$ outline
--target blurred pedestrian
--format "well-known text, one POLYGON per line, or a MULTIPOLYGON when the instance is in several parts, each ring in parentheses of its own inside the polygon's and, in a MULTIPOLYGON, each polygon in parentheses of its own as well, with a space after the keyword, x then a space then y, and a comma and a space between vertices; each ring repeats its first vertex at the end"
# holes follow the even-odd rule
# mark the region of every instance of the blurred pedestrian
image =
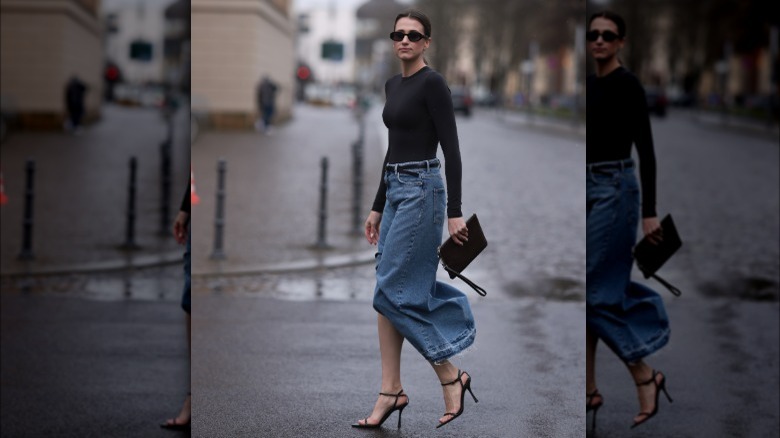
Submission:
POLYGON ((65 125, 65 129, 75 134, 81 133, 81 123, 85 110, 84 100, 87 90, 87 86, 79 79, 77 75, 73 75, 69 80, 65 88, 65 103, 68 115, 65 125))
POLYGON ((261 131, 261 130, 268 135, 271 131, 271 124, 275 109, 275 100, 278 87, 268 76, 264 76, 257 88, 257 100, 259 113, 261 114, 262 120, 262 125, 259 120, 255 123, 256 130, 261 131))
POLYGON ((631 157, 632 145, 636 145, 640 165, 641 187, 641 212, 643 233, 654 243, 660 242, 662 235, 655 208, 656 167, 651 129, 644 89, 637 78, 621 65, 617 55, 625 44, 626 27, 623 19, 613 12, 601 12, 590 17, 587 38, 590 53, 596 63, 596 73, 587 78, 587 189, 586 323, 586 411, 594 411, 593 427, 595 428, 595 414, 605 401, 597 388, 595 376, 595 357, 598 340, 602 340, 626 365, 637 386, 640 411, 634 418, 632 428, 642 424, 654 416, 658 410, 658 395, 662 391, 666 394, 666 377, 647 364, 643 359, 661 348, 668 342, 670 332, 668 319, 661 296, 647 287, 631 281, 632 257, 640 211, 639 187, 635 174, 635 164, 631 157))
POLYGON ((440 418, 437 428, 462 415, 465 391, 471 392, 471 376, 455 367, 449 360, 473 344, 476 332, 474 320, 467 297, 453 286, 435 281, 438 264, 437 249, 440 244, 445 213, 450 236, 460 245, 469 238, 461 210, 461 161, 456 124, 450 91, 443 77, 427 65, 423 54, 431 43, 431 23, 428 17, 416 10, 409 10, 397 15, 391 37, 395 54, 400 59, 402 73, 391 78, 385 83, 386 101, 383 118, 389 132, 389 145, 383 165, 382 176, 374 203, 365 224, 365 235, 369 243, 378 245, 376 260, 376 284, 372 306, 377 312, 382 374, 381 392, 371 414, 352 426, 362 428, 378 428, 395 410, 399 411, 399 428, 403 409, 410 403, 401 385, 400 358, 403 341, 408 340, 432 366, 443 387, 446 413, 440 418), (446 167, 447 193, 440 172, 441 164, 436 157, 437 143, 441 143, 446 167))
MULTIPOLYGON (((186 313, 186 321, 188 348, 191 358, 191 248, 191 235, 189 231, 190 207, 191 209, 190 194, 191 181, 187 184, 187 189, 181 204, 180 210, 175 220, 173 228, 173 233, 176 240, 179 244, 186 244, 186 251, 184 255, 184 285, 181 306, 186 313)), ((159 426, 167 429, 184 430, 190 428, 191 412, 191 392, 188 393, 179 414, 174 418, 168 419, 159 426)))

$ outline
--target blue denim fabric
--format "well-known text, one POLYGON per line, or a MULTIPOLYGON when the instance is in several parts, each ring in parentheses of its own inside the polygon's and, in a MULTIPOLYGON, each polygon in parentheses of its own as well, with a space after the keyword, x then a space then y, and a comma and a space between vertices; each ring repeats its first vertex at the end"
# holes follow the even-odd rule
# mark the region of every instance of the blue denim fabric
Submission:
POLYGON ((632 249, 635 244, 640 211, 639 188, 635 174, 633 161, 628 160, 588 165, 586 186, 587 190, 586 294, 587 324, 624 362, 634 362, 658 350, 667 343, 670 335, 669 322, 662 299, 657 293, 645 286, 631 281, 630 276, 633 263, 632 249))
POLYGON ((185 282, 183 290, 183 294, 181 303, 181 307, 189 314, 191 313, 191 233, 188 233, 186 251, 184 255, 184 264, 185 282))
POLYGON ((447 284, 436 281, 438 262, 437 249, 442 239, 442 227, 446 220, 446 194, 439 168, 430 168, 427 164, 439 163, 435 160, 409 163, 398 163, 399 166, 420 165, 413 171, 414 175, 388 170, 384 176, 387 188, 385 205, 381 221, 376 261, 376 285, 373 302, 374 309, 390 320, 396 329, 428 360, 435 363, 443 361, 463 351, 473 343, 476 333, 474 320, 467 297, 457 289, 447 284))

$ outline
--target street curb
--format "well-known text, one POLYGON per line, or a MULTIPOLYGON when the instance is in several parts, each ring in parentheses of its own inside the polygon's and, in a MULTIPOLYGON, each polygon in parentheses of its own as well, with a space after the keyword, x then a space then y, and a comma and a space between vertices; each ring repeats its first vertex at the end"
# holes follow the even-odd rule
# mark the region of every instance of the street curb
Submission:
POLYGON ((193 273, 193 277, 203 278, 214 277, 271 274, 277 274, 292 273, 357 266, 374 263, 376 251, 372 250, 370 251, 353 253, 286 262, 245 266, 222 268, 222 262, 218 262, 214 268, 193 273))
POLYGON ((102 273, 154 267, 159 267, 176 264, 183 264, 183 259, 184 249, 161 254, 148 255, 133 257, 131 254, 124 259, 68 265, 63 265, 51 267, 37 268, 27 266, 0 272, 0 277, 50 276, 74 274, 85 274, 102 273))

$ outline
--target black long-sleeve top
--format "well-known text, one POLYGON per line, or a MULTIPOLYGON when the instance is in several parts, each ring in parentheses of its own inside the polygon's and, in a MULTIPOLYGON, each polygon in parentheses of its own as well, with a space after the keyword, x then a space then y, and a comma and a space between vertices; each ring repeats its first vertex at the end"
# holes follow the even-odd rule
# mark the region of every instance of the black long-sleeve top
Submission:
POLYGON ((189 214, 191 213, 191 181, 188 181, 188 182, 185 194, 180 207, 180 211, 185 212, 189 214))
POLYGON ((601 78, 591 74, 586 78, 587 96, 586 101, 587 121, 586 160, 588 164, 600 162, 623 160, 631 157, 631 148, 634 143, 638 152, 642 195, 642 214, 644 218, 656 216, 656 166, 652 135, 645 92, 637 77, 623 67, 619 67, 601 78))
MULTIPOLYGON (((388 149, 383 164, 382 175, 387 164, 436 159, 437 145, 441 144, 444 156, 447 187, 447 214, 449 218, 461 217, 461 187, 462 167, 454 112, 449 88, 441 74, 426 66, 407 78, 399 74, 389 79, 384 86, 387 98, 383 113, 383 120, 388 129, 389 135, 388 149)), ((386 186, 382 177, 372 208, 373 211, 382 212, 386 199, 386 186)))

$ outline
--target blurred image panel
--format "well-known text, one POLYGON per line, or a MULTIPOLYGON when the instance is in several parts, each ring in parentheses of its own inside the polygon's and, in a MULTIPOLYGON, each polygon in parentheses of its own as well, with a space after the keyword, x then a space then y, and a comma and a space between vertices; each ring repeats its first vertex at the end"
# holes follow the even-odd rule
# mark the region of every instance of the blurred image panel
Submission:
MULTIPOLYGON (((382 163, 393 139, 385 122, 386 82, 403 71, 391 37, 398 13, 413 6, 432 21, 431 43, 425 55, 429 67, 442 75, 449 89, 462 163, 463 218, 477 213, 490 245, 468 268, 466 275, 489 292, 484 299, 440 268, 434 279, 451 284, 469 297, 477 327, 474 352, 455 361, 473 376, 475 392, 493 401, 476 405, 467 400, 467 412, 449 427, 453 436, 582 436, 585 426, 581 392, 584 381, 585 191, 581 178, 585 157, 584 45, 583 1, 461 0, 259 0, 236 2, 192 0, 192 39, 193 191, 193 290, 196 312, 193 328, 193 431, 196 435, 359 436, 349 425, 370 414, 380 386, 380 357, 377 342, 377 313, 372 307, 376 281, 377 248, 366 241, 365 226, 383 177, 382 163)), ((418 408, 405 411, 403 430, 426 437, 445 408, 436 376, 407 341, 402 360, 404 389, 418 408)), ((449 169, 441 145, 438 154, 445 176, 449 169)), ((448 238, 446 220, 440 232, 448 238)))
MULTIPOLYGON (((587 70, 595 78, 600 74, 596 59, 604 56, 611 44, 624 44, 617 54, 621 67, 635 76, 644 88, 644 105, 649 115, 655 159, 656 214, 659 220, 671 213, 683 245, 657 273, 683 293, 675 298, 661 283, 634 269, 632 279, 655 290, 662 297, 670 331, 668 343, 647 360, 663 371, 673 404, 660 397, 658 415, 641 428, 653 436, 761 436, 775 434, 780 426, 780 395, 775 388, 780 380, 780 316, 777 311, 780 292, 780 94, 780 5, 773 1, 664 1, 588 0, 587 16, 606 10, 619 14, 625 22, 625 38, 615 40, 596 26, 589 29, 587 70)), ((636 390, 623 364, 600 342, 595 379, 605 404, 598 421, 598 432, 622 430, 640 410, 636 390)), ((623 128, 591 113, 591 100, 601 102, 610 79, 608 75, 588 81, 588 157, 602 145, 590 143, 596 137, 593 125, 608 126, 605 133, 620 136, 623 128)), ((645 180, 642 152, 632 154, 641 179, 645 180)), ((649 404, 641 405, 649 412, 653 407, 652 393, 649 404)), ((636 240, 644 236, 641 222, 636 240)), ((643 181, 641 197, 646 195, 643 181)))
POLYGON ((189 185, 190 165, 190 8, 188 0, 67 0, 35 1, 1 0, 0 5, 0 107, 2 118, 0 134, 0 279, 2 306, 2 436, 152 436, 170 434, 159 427, 169 417, 182 426, 186 415, 178 414, 189 393, 188 320, 181 306, 185 282, 183 248, 173 236, 174 223, 189 185))

